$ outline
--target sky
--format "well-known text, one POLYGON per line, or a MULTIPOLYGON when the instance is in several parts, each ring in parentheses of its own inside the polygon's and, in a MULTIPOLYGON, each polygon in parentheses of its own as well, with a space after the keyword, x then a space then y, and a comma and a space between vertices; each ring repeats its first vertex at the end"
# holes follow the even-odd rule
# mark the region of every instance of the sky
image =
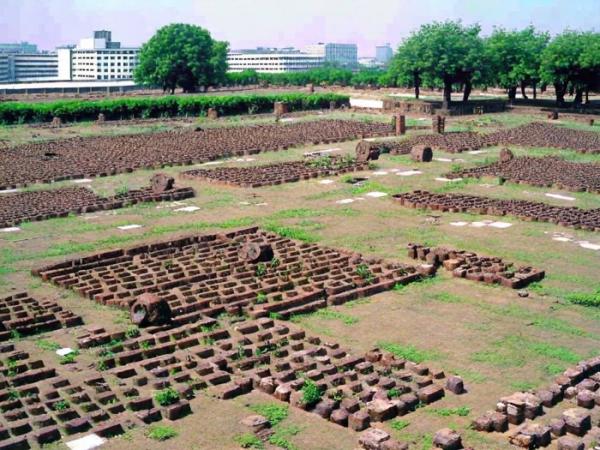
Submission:
POLYGON ((540 30, 556 34, 565 29, 589 30, 600 27, 600 0, 464 0, 120 0, 0 0, 0 42, 28 41, 45 50, 52 50, 58 45, 77 44, 80 38, 90 36, 94 29, 111 29, 113 40, 122 42, 123 46, 138 46, 149 39, 159 27, 176 22, 197 24, 209 30, 214 38, 229 41, 231 49, 252 48, 257 46, 274 47, 301 46, 319 42, 358 43, 360 56, 374 56, 375 46, 389 42, 395 49, 403 38, 422 24, 435 20, 460 19, 465 24, 479 23, 484 34, 489 34, 495 25, 510 28, 521 28, 531 24, 540 30))

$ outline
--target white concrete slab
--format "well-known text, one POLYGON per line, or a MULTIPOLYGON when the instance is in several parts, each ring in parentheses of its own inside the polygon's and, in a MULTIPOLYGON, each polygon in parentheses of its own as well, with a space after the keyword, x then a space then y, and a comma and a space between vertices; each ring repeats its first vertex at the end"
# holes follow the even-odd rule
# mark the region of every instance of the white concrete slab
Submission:
POLYGON ((388 172, 386 171, 376 171, 372 173, 372 175, 377 176, 381 176, 388 175, 388 172))
POLYGON ((450 179, 443 177, 436 177, 435 179, 436 181, 447 182, 455 182, 460 181, 463 179, 459 177, 459 178, 450 179))
POLYGON ((366 196, 374 198, 378 198, 387 196, 388 194, 383 192, 373 191, 375 192, 370 192, 366 194, 366 196))
POLYGON ((409 170, 407 171, 401 171, 397 172, 397 175, 404 176, 410 176, 422 174, 422 172, 418 170, 409 170))
POLYGON ((55 351, 58 356, 65 356, 71 353, 73 353, 73 349, 72 349, 68 347, 64 347, 66 348, 61 348, 55 351))
POLYGON ((365 108, 382 109, 383 107, 383 100, 370 99, 354 98, 350 98, 350 106, 353 107, 365 108))
POLYGON ((81 179, 70 180, 74 183, 79 184, 91 183, 92 181, 91 179, 87 178, 83 178, 81 179))
POLYGON ((472 150, 467 152, 470 154, 472 154, 474 155, 488 153, 488 151, 486 150, 472 150))
POLYGON ((347 204, 352 203, 356 200, 352 199, 344 199, 336 201, 337 204, 347 204))
POLYGON ((93 450, 98 448, 108 441, 101 437, 96 434, 90 434, 66 443, 67 447, 72 450, 93 450))
POLYGON ((459 221, 457 222, 450 222, 449 225, 457 227, 463 227, 469 224, 467 223, 469 222, 459 221))
POLYGON ((454 161, 450 158, 440 158, 434 157, 433 160, 441 162, 451 162, 454 161))
POLYGON ((600 244, 594 244, 587 241, 579 241, 578 243, 580 247, 587 249, 596 250, 600 250, 600 244))
POLYGON ((18 189, 6 189, 4 190, 0 190, 0 194, 7 194, 19 192, 22 190, 18 189))
POLYGON ((489 224, 489 226, 494 228, 503 229, 511 227, 513 224, 506 222, 499 221, 489 224))
POLYGON ((266 206, 269 204, 266 202, 262 202, 260 203, 256 203, 255 206, 266 206))
POLYGON ((125 231, 133 229, 141 228, 142 226, 143 225, 135 224, 131 224, 129 225, 125 225, 116 227, 119 229, 125 231))
POLYGON ((252 203, 245 201, 239 202, 240 205, 246 206, 251 204, 252 203))
POLYGON ((16 232, 22 230, 18 227, 9 227, 5 228, 0 228, 0 232, 8 233, 9 232, 16 232))
POLYGON ((208 166, 215 165, 224 164, 224 161, 211 161, 207 162, 199 164, 201 166, 208 166))
POLYGON ((545 196, 548 197, 557 199, 561 200, 570 201, 575 201, 576 199, 575 197, 567 196, 559 194, 549 193, 545 193, 545 196))
POLYGON ((320 180, 319 183, 320 184, 326 185, 334 183, 334 180, 328 179, 322 179, 324 180, 320 180))
POLYGON ((304 153, 304 156, 318 156, 324 154, 330 153, 337 152, 341 151, 341 148, 328 148, 330 149, 319 150, 311 152, 308 152, 304 153))
POLYGON ((483 222, 475 221, 477 222, 471 222, 470 225, 471 227, 480 228, 488 226, 488 224, 483 222))
POLYGON ((180 212, 193 212, 199 210, 200 208, 196 206, 188 206, 184 207, 175 209, 175 211, 180 212))
POLYGON ((561 236, 554 236, 552 239, 556 241, 563 242, 568 242, 572 241, 572 239, 567 237, 561 236))
POLYGON ((255 158, 237 158, 233 161, 238 162, 250 162, 255 161, 255 158))

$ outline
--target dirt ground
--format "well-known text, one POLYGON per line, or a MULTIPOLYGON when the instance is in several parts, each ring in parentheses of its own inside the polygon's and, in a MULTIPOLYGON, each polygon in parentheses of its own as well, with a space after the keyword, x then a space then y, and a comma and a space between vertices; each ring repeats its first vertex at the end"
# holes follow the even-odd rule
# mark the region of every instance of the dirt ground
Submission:
MULTIPOLYGON (((500 148, 489 148, 480 153, 449 154, 435 151, 434 158, 450 159, 416 164, 407 156, 382 155, 374 169, 352 175, 369 177, 361 187, 348 184, 343 176, 331 177, 334 183, 322 184, 320 179, 254 189, 223 186, 176 178, 176 184, 195 188, 197 196, 177 204, 144 204, 124 209, 23 224, 17 233, 0 233, 0 296, 26 290, 36 298, 49 297, 82 316, 87 324, 101 324, 109 330, 123 330, 129 323, 126 315, 40 281, 29 273, 32 267, 103 250, 191 234, 257 224, 290 237, 411 264, 404 249, 409 242, 447 246, 499 257, 519 265, 530 265, 546 271, 546 279, 527 290, 530 296, 521 299, 516 291, 453 278, 442 271, 435 278, 330 309, 336 314, 314 313, 294 320, 313 334, 338 341, 358 354, 385 342, 410 347, 430 366, 463 376, 469 393, 461 396, 449 395, 442 400, 401 418, 408 423, 393 429, 388 422, 382 426, 396 438, 414 444, 410 448, 429 449, 434 432, 450 425, 461 433, 464 444, 479 449, 510 449, 506 435, 476 433, 468 427, 474 418, 494 407, 499 397, 549 384, 557 374, 581 360, 600 354, 600 309, 573 305, 566 298, 573 292, 591 293, 600 289, 600 251, 580 247, 578 240, 600 245, 600 235, 544 223, 525 222, 513 217, 498 218, 477 215, 436 213, 404 208, 391 199, 392 194, 418 189, 529 200, 586 208, 600 208, 600 198, 597 194, 568 192, 509 183, 501 185, 494 179, 448 182, 435 180, 459 165, 467 167, 496 158, 500 148), (508 221, 512 226, 504 229, 451 226, 451 222, 489 219, 508 221), (390 169, 419 170, 421 174, 401 177, 390 169), (572 202, 546 197, 547 192, 576 198, 572 202), (175 206, 199 206, 195 212, 174 212, 175 206), (469 408, 464 417, 441 408, 469 408), (138 223, 142 227, 124 232, 116 226, 138 223), (388 194, 377 199, 364 195, 370 191, 388 194), (553 240, 558 232, 572 241, 553 240), (344 199, 354 199, 350 204, 335 203, 344 199)), ((164 443, 151 440, 140 427, 102 446, 107 449, 237 449, 236 437, 245 432, 238 420, 251 413, 248 405, 276 400, 259 392, 222 402, 202 392, 191 403, 194 414, 171 424, 180 435, 164 443)), ((358 434, 291 407, 288 419, 290 449, 356 449, 358 434)), ((74 134, 148 132, 179 126, 192 126, 196 123, 169 121, 162 123, 103 126, 100 131, 87 123, 55 130, 23 126, 0 128, 0 136, 8 145, 46 138, 60 139, 74 134)), ((448 130, 491 130, 543 119, 543 115, 503 114, 447 119, 448 130)), ((357 142, 312 146, 221 161, 222 166, 242 166, 297 159, 309 151, 339 148, 335 154, 353 153, 357 142)), ((125 187, 132 189, 147 184, 152 171, 137 171, 130 174, 94 179, 87 185, 103 196, 125 187)), ((573 161, 600 162, 600 155, 582 155, 569 150, 512 148, 517 155, 560 155, 573 161)), ((39 349, 35 342, 50 336, 23 338, 21 344, 50 362, 56 355, 39 349)), ((63 345, 75 346, 76 328, 52 334, 51 338, 63 345)), ((334 117, 390 121, 390 117, 380 114, 334 113, 334 117)), ((562 125, 600 132, 600 127, 564 118, 562 125)), ((93 353, 83 349, 75 367, 93 363, 93 353)), ((164 169, 175 176, 190 166, 164 169)), ((240 118, 220 119, 219 124, 236 124, 240 118)), ((430 122, 415 115, 408 125, 430 122)), ((59 443, 48 448, 67 448, 59 443)), ((72 184, 64 181, 51 187, 72 184)), ((254 121, 273 120, 266 116, 254 121)))

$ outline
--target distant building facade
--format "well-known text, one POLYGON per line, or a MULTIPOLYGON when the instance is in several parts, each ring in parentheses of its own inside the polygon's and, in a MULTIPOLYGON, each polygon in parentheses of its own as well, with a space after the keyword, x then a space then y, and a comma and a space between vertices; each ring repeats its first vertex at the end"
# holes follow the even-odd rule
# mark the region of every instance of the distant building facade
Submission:
POLYGON ((310 55, 291 48, 281 49, 274 49, 258 48, 254 50, 241 50, 229 52, 227 58, 228 72, 240 72, 246 70, 253 70, 260 73, 281 73, 308 70, 323 66, 324 58, 318 55, 310 55))
POLYGON ((140 48, 123 48, 119 42, 112 41, 111 31, 106 30, 94 31, 93 37, 81 39, 76 48, 59 49, 61 66, 59 71, 63 77, 70 73, 70 79, 75 80, 125 80, 133 78, 133 72, 139 61, 140 48))
POLYGON ((376 46, 376 55, 375 57, 378 63, 385 65, 391 60, 393 55, 393 51, 389 43, 383 44, 385 45, 376 46))
POLYGON ((4 53, 19 54, 27 53, 29 54, 38 53, 37 45, 26 42, 19 43, 0 43, 0 53, 4 53))
POLYGON ((58 80, 58 57, 56 53, 16 53, 12 54, 4 53, 0 53, 0 82, 6 83, 11 82, 47 81, 58 80))
POLYGON ((0 83, 59 81, 132 80, 133 72, 139 60, 139 48, 127 48, 121 47, 121 43, 113 41, 111 31, 106 30, 94 31, 93 37, 81 39, 77 46, 60 47, 53 53, 27 52, 21 51, 32 47, 37 50, 37 46, 28 43, 14 44, 0 44, 0 83), (3 52, 3 48, 9 49, 3 52))
POLYGON ((319 43, 317 44, 309 45, 304 48, 304 53, 315 55, 323 57, 325 62, 337 64, 344 66, 356 66, 358 63, 358 50, 356 44, 326 43, 319 43))

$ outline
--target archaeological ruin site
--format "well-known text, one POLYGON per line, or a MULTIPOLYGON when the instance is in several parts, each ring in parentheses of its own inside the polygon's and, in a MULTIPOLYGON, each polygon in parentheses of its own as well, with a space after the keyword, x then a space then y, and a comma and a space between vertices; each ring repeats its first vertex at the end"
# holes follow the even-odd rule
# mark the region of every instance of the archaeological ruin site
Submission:
POLYGON ((5 124, 0 129, 0 450, 27 449, 362 449, 366 450, 511 449, 587 450, 600 448, 600 131, 597 112, 480 101, 471 108, 445 110, 428 101, 403 102, 383 91, 347 88, 348 92, 312 86, 304 96, 331 95, 317 107, 293 106, 280 99, 263 110, 225 114, 216 107, 201 116, 115 119, 107 112, 89 123, 55 116, 50 122, 5 124), (382 108, 356 106, 355 98, 382 101, 382 108))

